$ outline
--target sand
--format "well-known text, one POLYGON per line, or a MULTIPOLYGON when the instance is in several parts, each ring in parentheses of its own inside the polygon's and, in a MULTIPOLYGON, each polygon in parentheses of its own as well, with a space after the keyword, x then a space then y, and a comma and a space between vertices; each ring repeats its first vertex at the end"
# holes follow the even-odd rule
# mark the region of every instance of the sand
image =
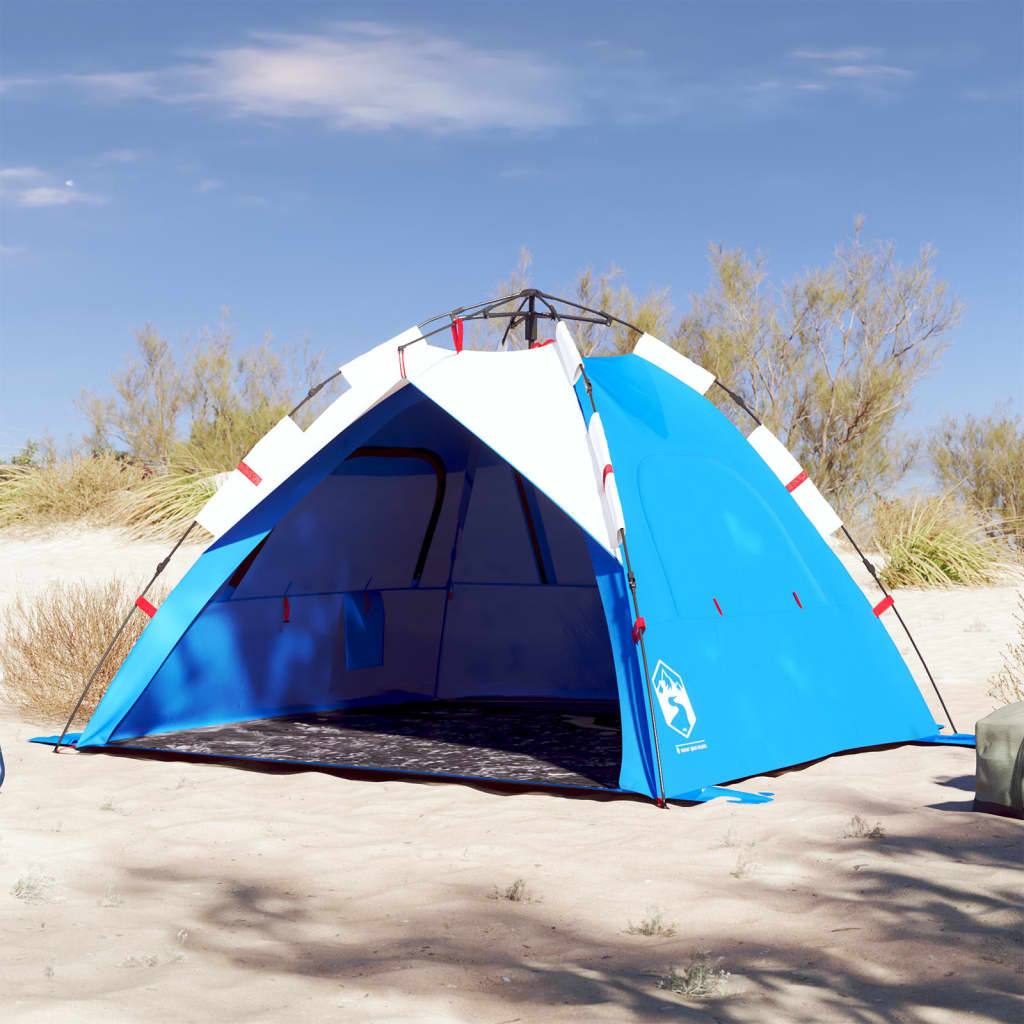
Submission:
MULTIPOLYGON (((835 757, 779 775, 748 780, 741 788, 775 793, 772 804, 743 805, 721 801, 660 811, 646 801, 495 791, 461 784, 340 779, 316 772, 281 773, 52 751, 23 741, 41 728, 0 710, 0 736, 9 772, 0 794, 0 1017, 4 1022, 83 1021, 365 1022, 841 1021, 878 1022, 1007 1021, 1024 1019, 1024 824, 971 812, 974 756, 972 749, 907 747, 835 757), (688 998, 657 988, 658 975, 685 968, 703 953, 730 976, 711 997, 688 998), (629 934, 629 926, 659 913, 674 935, 629 934), (525 900, 494 898, 519 878, 526 882, 525 900), (851 836, 855 814, 882 835, 851 836)), ((898 593, 898 604, 918 636, 961 729, 992 709, 986 682, 1011 631, 1016 585, 964 591, 898 593)), ((116 570, 136 580, 150 571, 169 546, 126 541, 113 531, 84 531, 31 540, 0 535, 0 599, 59 575, 99 579, 116 570)), ((167 571, 173 581, 199 549, 189 548, 167 571)))

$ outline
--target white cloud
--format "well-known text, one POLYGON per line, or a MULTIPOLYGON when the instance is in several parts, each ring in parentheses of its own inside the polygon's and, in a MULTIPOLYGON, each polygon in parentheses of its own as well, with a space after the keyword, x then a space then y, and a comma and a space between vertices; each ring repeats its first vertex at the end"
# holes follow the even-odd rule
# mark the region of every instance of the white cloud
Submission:
POLYGON ((21 167, 12 167, 0 169, 0 184, 7 182, 24 182, 42 179, 46 177, 46 173, 36 167, 25 166, 21 167))
POLYGON ((793 56, 805 59, 827 61, 863 61, 877 56, 881 51, 876 47, 848 47, 832 50, 800 50, 794 51, 793 56))
POLYGON ((0 257, 12 257, 22 253, 26 250, 21 246, 4 244, 0 243, 0 257))
POLYGON ((824 73, 838 77, 865 80, 876 80, 913 77, 913 73, 907 69, 895 66, 874 64, 846 64, 824 68, 824 73))
POLYGON ((255 34, 247 44, 207 52, 190 62, 158 70, 70 76, 76 81, 112 97, 148 99, 168 103, 204 103, 216 105, 234 115, 320 119, 335 128, 372 130, 405 127, 447 132, 497 127, 520 129, 564 125, 578 117, 565 73, 529 52, 479 48, 453 39, 370 23, 339 24, 323 35, 255 34))
POLYGON ((223 183, 220 179, 206 178, 197 183, 196 190, 203 193, 214 191, 223 187, 223 183))
POLYGON ((144 155, 141 151, 129 148, 118 148, 106 152, 100 155, 97 162, 103 164, 130 164, 135 163, 143 159, 144 155))
POLYGON ((101 204, 106 201, 101 197, 77 190, 72 180, 68 179, 59 184, 48 174, 39 168, 25 166, 0 169, 0 199, 13 202, 20 206, 33 208, 63 206, 79 203, 88 204, 101 204))
POLYGON ((78 203, 93 204, 101 204, 106 201, 100 197, 79 191, 71 187, 40 185, 18 191, 16 195, 16 203, 21 206, 37 208, 41 207, 64 206, 78 203))

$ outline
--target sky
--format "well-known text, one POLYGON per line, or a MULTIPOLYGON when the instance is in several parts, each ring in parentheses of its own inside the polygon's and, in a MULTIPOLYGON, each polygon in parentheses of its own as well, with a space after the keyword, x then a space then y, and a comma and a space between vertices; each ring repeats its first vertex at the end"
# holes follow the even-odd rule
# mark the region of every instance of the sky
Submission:
POLYGON ((439 312, 487 298, 514 267, 522 245, 532 251, 535 284, 556 293, 569 287, 579 268, 618 266, 636 291, 669 286, 679 311, 709 283, 707 253, 712 242, 764 253, 774 281, 826 263, 861 214, 868 238, 890 239, 907 263, 927 244, 936 248, 936 272, 966 304, 966 314, 937 372, 919 388, 908 426, 922 431, 947 413, 988 413, 1001 401, 1024 405, 1024 2, 736 2, 436 3, 90 2, 7 0, 0 34, 0 457, 19 449, 27 437, 77 438, 86 427, 73 402, 83 387, 103 392, 132 347, 133 330, 149 323, 175 341, 218 323, 225 307, 240 343, 309 340, 333 366, 439 312))

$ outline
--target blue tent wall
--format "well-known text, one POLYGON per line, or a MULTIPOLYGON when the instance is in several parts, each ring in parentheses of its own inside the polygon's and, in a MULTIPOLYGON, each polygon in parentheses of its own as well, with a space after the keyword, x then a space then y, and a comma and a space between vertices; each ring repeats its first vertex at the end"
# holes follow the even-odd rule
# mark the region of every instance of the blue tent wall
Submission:
POLYGON ((300 471, 204 554, 150 623, 86 729, 80 746, 201 726, 359 704, 462 697, 620 699, 624 708, 624 777, 633 789, 649 793, 650 755, 646 736, 634 737, 631 725, 642 689, 620 689, 602 601, 628 632, 628 609, 595 580, 619 572, 618 564, 548 499, 446 413, 407 387, 317 456, 315 469, 300 471), (386 619, 382 664, 350 670, 344 642, 344 596, 365 590, 381 598, 386 619), (438 523, 421 578, 411 578, 437 488, 432 468, 413 457, 345 459, 360 445, 422 447, 436 452, 446 467, 446 489, 438 523), (244 556, 266 539, 241 581, 226 582, 244 556))
POLYGON ((904 662, 863 594, 780 482, 726 417, 696 392, 639 357, 627 356, 586 360, 596 404, 604 424, 624 512, 653 682, 665 693, 655 713, 667 794, 671 796, 854 748, 934 735, 936 724, 904 662))

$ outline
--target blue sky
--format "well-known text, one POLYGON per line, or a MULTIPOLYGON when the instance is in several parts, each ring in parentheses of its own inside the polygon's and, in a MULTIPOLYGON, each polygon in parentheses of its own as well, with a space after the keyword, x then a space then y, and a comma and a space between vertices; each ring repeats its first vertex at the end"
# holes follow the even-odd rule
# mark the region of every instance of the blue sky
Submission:
POLYGON ((671 285, 677 307, 706 286, 708 242, 764 250, 777 279, 827 261, 859 212, 867 216, 866 235, 891 239, 908 262, 925 242, 936 246, 938 272, 968 304, 965 320, 938 373, 921 388, 910 424, 920 429, 948 412, 989 411, 998 401, 1024 397, 1024 147, 1024 3, 1010 2, 768 3, 232 3, 12 2, 3 14, 0 164, 0 259, 2 263, 0 456, 48 430, 62 441, 84 427, 72 404, 81 387, 100 389, 130 349, 133 328, 150 322, 173 340, 215 323, 226 306, 240 341, 309 339, 336 364, 430 314, 490 295, 527 245, 538 285, 558 291, 584 266, 620 265, 635 290, 671 285))

